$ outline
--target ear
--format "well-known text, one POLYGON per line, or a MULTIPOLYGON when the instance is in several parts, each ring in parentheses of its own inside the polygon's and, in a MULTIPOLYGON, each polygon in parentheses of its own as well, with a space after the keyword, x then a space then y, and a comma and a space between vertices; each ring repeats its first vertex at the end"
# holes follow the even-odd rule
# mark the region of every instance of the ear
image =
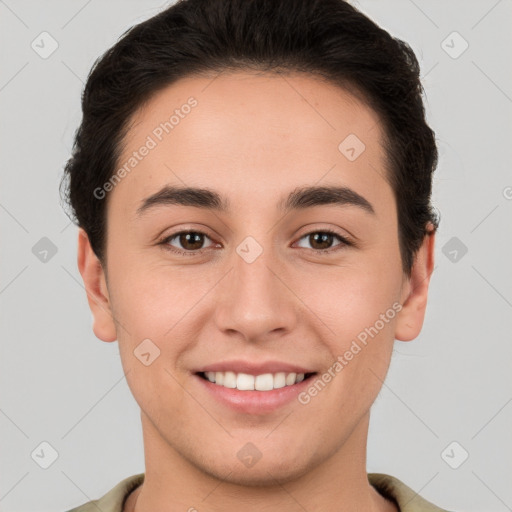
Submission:
POLYGON ((79 228, 78 241, 78 254, 77 259, 79 271, 82 277, 87 295, 87 299, 93 316, 93 331, 97 338, 108 343, 117 339, 117 335, 113 318, 104 271, 100 261, 92 249, 86 232, 81 228, 79 228))
POLYGON ((397 317, 395 333, 395 339, 402 341, 410 341, 416 338, 419 334, 423 325, 427 303, 428 291, 431 276, 434 266, 435 231, 432 224, 429 222, 428 233, 424 238, 423 242, 416 255, 410 278, 404 278, 401 301, 402 309, 397 317))

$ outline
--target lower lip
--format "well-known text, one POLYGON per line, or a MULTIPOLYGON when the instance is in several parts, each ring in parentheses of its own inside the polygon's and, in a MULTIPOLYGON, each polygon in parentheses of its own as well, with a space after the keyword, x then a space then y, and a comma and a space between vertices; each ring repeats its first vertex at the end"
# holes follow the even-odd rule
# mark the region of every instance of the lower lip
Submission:
POLYGON ((267 414, 273 412, 296 399, 298 394, 310 385, 310 381, 314 374, 300 382, 293 385, 267 391, 262 391, 252 390, 244 391, 215 384, 195 373, 194 377, 204 388, 207 392, 211 393, 216 400, 225 405, 238 412, 248 414, 267 414))

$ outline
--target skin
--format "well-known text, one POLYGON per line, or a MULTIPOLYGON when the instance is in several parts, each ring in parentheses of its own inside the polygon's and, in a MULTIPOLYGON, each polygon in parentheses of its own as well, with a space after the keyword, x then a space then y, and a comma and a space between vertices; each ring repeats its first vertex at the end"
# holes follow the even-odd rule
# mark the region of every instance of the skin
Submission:
MULTIPOLYGON (((79 231, 78 263, 94 318, 93 331, 104 342, 118 341, 127 382, 141 410, 146 466, 145 482, 127 500, 124 511, 176 510, 223 511, 305 510, 332 511, 345 510, 394 511, 398 508, 369 485, 366 474, 366 448, 370 408, 383 385, 395 340, 408 341, 418 336, 424 320, 429 283, 434 263, 434 234, 426 236, 416 258, 410 279, 401 270, 395 198, 386 177, 380 120, 376 114, 348 91, 306 75, 255 74, 241 71, 212 78, 196 77, 184 78, 161 91, 135 117, 120 164, 145 141, 149 133, 193 95, 199 104, 108 194, 106 264, 104 268, 92 250, 85 232, 79 231), (396 302, 403 308, 307 406, 295 400, 268 415, 240 414, 210 398, 191 372, 200 366, 234 358, 287 361, 325 372, 361 332, 396 302), (373 204, 375 216, 355 206, 324 205, 283 215, 275 205, 297 185, 340 185, 350 187, 373 204), (232 210, 226 214, 178 205, 158 206, 138 219, 136 212, 142 201, 166 184, 209 187, 230 199, 232 210), (194 256, 181 256, 165 250, 158 240, 187 229, 206 233, 194 256), (357 243, 323 255, 308 235, 330 228, 357 243), (338 149, 338 144, 351 132, 364 142, 366 150, 352 163, 338 149), (261 245, 263 253, 250 265, 236 253, 236 247, 249 235, 261 245), (147 337, 162 351, 149 367, 142 364, 132 352, 147 337), (255 465, 247 469, 236 454, 249 441, 263 454, 255 465)), ((178 236, 171 246, 186 251, 178 236)), ((341 248, 335 236, 329 246, 341 248)))

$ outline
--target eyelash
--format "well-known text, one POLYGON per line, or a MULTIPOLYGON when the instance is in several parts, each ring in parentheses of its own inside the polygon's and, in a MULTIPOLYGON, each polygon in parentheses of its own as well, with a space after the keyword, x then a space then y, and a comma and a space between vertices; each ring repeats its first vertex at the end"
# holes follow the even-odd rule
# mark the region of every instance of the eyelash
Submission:
MULTIPOLYGON (((188 234, 192 233, 207 236, 205 237, 210 238, 206 233, 194 230, 183 230, 170 235, 159 241, 158 245, 162 245, 164 249, 176 254, 186 256, 196 256, 208 248, 191 251, 184 251, 177 249, 169 244, 170 241, 182 234, 188 234)), ((299 239, 300 240, 313 234, 331 234, 338 238, 341 243, 333 247, 326 249, 308 249, 318 254, 324 254, 338 251, 342 249, 346 246, 354 246, 354 244, 346 238, 335 231, 328 229, 323 229, 321 230, 312 231, 301 236, 299 239)))

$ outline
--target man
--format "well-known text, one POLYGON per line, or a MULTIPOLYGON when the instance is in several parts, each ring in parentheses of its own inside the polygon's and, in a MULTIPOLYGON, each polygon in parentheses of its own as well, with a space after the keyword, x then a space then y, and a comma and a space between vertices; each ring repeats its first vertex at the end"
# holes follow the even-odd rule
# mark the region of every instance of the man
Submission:
POLYGON ((78 263, 94 318, 93 333, 104 342, 118 341, 127 382, 141 410, 146 472, 125 479, 101 499, 74 509, 124 512, 268 510, 349 511, 440 511, 394 477, 366 472, 366 449, 370 409, 383 385, 395 340, 410 341, 419 334, 424 319, 438 222, 430 204, 432 177, 438 159, 433 132, 425 122, 418 63, 412 51, 342 0, 184 0, 132 29, 96 63, 83 95, 83 118, 65 174, 67 198, 79 227, 78 263))

